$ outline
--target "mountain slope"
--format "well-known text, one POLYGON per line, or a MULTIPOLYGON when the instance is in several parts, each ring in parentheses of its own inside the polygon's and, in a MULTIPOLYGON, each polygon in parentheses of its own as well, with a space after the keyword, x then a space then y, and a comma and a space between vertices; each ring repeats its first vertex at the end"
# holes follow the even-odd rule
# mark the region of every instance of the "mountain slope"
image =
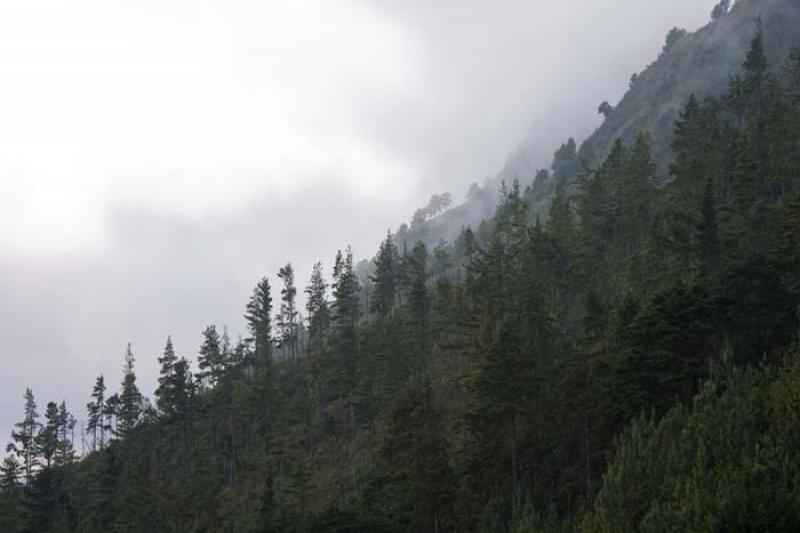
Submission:
POLYGON ((685 34, 639 75, 629 90, 603 123, 581 146, 580 153, 594 166, 606 157, 617 138, 630 145, 641 130, 649 133, 657 166, 657 174, 662 180, 668 178, 667 164, 672 154, 671 144, 674 123, 692 93, 700 98, 723 93, 731 76, 739 73, 744 55, 748 48, 758 16, 762 20, 767 55, 772 65, 782 65, 790 48, 800 43, 800 26, 796 23, 800 15, 800 3, 795 0, 739 0, 727 15, 720 17, 694 33, 685 34))
MULTIPOLYGON (((309 288, 308 336, 298 335, 294 278, 288 265, 279 272, 280 288, 262 278, 245 307, 250 335, 233 346, 211 326, 206 329, 196 371, 166 342, 154 405, 147 405, 136 386, 132 352, 127 354, 121 392, 105 397, 100 375, 86 410, 100 441, 86 457, 75 457, 66 408, 48 402, 42 425, 31 390, 0 474, 0 530, 12 532, 199 531, 273 532, 536 531, 797 531, 800 512, 800 363, 800 153, 800 48, 794 51, 792 77, 773 85, 761 34, 753 32, 739 98, 686 105, 678 122, 674 179, 660 187, 653 185, 651 147, 643 136, 630 148, 619 143, 570 198, 558 187, 547 221, 532 220, 524 192, 513 186, 504 191, 482 243, 466 237, 450 251, 456 268, 445 271, 421 244, 401 259, 389 236, 381 245, 370 276, 360 288, 351 253, 337 254, 330 290, 318 266, 309 288)), ((558 169, 572 169, 577 150, 571 142, 560 151, 558 169)))
MULTIPOLYGON (((800 44, 800 3, 796 0, 739 0, 726 15, 711 21, 704 27, 692 33, 685 33, 640 74, 600 126, 581 145, 577 154, 593 168, 605 159, 617 138, 630 146, 640 131, 649 132, 658 181, 663 182, 669 179, 668 164, 672 156, 673 124, 692 93, 700 98, 724 92, 731 77, 740 72, 743 57, 750 43, 757 19, 762 20, 767 55, 772 65, 782 65, 791 47, 800 44)), ((493 179, 487 180, 479 194, 473 195, 463 203, 435 217, 408 234, 408 243, 419 239, 431 246, 442 240, 453 242, 465 226, 478 227, 482 220, 491 218, 499 198, 497 193, 501 183, 518 179, 523 186, 532 185, 539 169, 550 165, 541 159, 542 148, 523 144, 509 154, 504 165, 493 179)), ((554 187, 552 183, 537 194, 539 200, 531 207, 535 212, 545 215, 554 187)), ((553 138, 553 148, 560 141, 553 138)), ((560 176, 571 180, 574 176, 560 176)))

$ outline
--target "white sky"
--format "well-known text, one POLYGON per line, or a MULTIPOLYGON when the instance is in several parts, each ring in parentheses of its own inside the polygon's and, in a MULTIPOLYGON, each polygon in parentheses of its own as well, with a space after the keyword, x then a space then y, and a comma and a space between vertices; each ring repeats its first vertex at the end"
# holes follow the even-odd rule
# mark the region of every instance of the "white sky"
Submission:
POLYGON ((464 0, 218 1, 188 0, 27 0, 0 2, 0 338, 0 422, 1 440, 20 413, 24 386, 32 386, 42 409, 47 400, 64 398, 81 417, 94 377, 103 371, 110 383, 117 384, 126 341, 133 340, 144 390, 151 394, 157 358, 167 334, 173 334, 180 354, 193 356, 206 323, 229 324, 235 337, 249 289, 264 274, 273 275, 284 261, 295 262, 302 286, 314 261, 329 262, 336 250, 352 242, 359 257, 371 256, 387 227, 396 227, 432 194, 449 190, 459 199, 471 183, 497 173, 508 153, 526 138, 547 155, 568 136, 584 137, 598 122, 595 110, 599 101, 620 99, 629 77, 655 58, 667 31, 675 25, 694 29, 706 21, 714 0, 581 0, 565 1, 464 0))

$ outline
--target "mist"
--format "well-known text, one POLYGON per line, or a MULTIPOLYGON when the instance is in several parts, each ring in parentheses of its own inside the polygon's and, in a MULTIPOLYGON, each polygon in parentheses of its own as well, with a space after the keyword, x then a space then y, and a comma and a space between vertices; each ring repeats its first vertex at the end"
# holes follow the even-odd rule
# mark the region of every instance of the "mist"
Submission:
POLYGON ((163 1, 117 2, 83 1, 68 3, 49 1, 4 4, 0 9, 0 275, 0 356, 5 370, 0 376, 0 430, 7 436, 20 414, 25 386, 33 389, 40 407, 62 397, 80 420, 95 377, 102 372, 112 388, 120 381, 125 345, 132 341, 140 387, 150 397, 154 388, 158 357, 169 334, 179 355, 194 358, 205 325, 228 326, 232 338, 245 331, 241 314, 252 287, 264 274, 274 280, 279 267, 291 260, 302 291, 313 263, 322 260, 328 273, 336 251, 352 243, 357 258, 371 258, 386 230, 403 222, 434 193, 450 190, 458 203, 471 183, 496 175, 510 152, 523 144, 540 166, 549 166, 549 154, 568 137, 584 138, 599 122, 596 107, 603 99, 615 103, 624 93, 630 76, 655 58, 672 26, 693 30, 706 22, 714 0, 527 2, 386 2, 296 3, 163 1))

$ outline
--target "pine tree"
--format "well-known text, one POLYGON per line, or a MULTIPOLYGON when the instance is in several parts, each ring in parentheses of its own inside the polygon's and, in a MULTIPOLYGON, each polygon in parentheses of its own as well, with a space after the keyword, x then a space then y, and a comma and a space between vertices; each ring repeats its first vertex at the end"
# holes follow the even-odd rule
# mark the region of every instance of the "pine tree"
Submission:
POLYGON ((2 465, 0 465, 0 493, 6 494, 15 492, 21 485, 20 477, 22 474, 23 470, 16 456, 10 455, 4 458, 2 465))
POLYGON ((559 149, 555 152, 551 168, 553 172, 553 176, 563 182, 569 180, 575 177, 578 169, 577 144, 573 138, 569 138, 567 142, 561 145, 559 149))
POLYGON ((399 394, 398 398, 389 411, 378 438, 380 444, 378 456, 385 462, 385 472, 381 472, 376 481, 376 487, 372 487, 369 496, 374 497, 381 505, 375 512, 395 523, 389 530, 436 531, 455 530, 452 504, 454 493, 452 474, 447 459, 447 445, 442 417, 434 400, 434 391, 427 378, 421 377, 411 381, 399 394))
POLYGON ((339 251, 334 262, 332 291, 334 299, 334 322, 340 331, 350 330, 354 327, 359 316, 359 284, 354 270, 352 249, 348 246, 345 254, 339 251))
POLYGON ((397 294, 397 279, 398 263, 399 257, 391 232, 388 232, 385 240, 381 243, 378 254, 374 260, 375 268, 375 274, 370 278, 374 285, 374 292, 371 304, 371 311, 375 312, 381 317, 387 317, 392 310, 394 306, 397 294))
POLYGON ((45 422, 41 430, 37 436, 37 444, 45 461, 45 465, 48 469, 55 458, 58 449, 59 429, 59 413, 57 404, 54 402, 48 402, 45 413, 45 422))
POLYGON ((651 197, 653 193, 652 181, 655 173, 655 167, 651 158, 651 146, 649 137, 645 134, 639 134, 626 162, 621 190, 623 206, 621 213, 621 221, 623 248, 623 261, 627 262, 633 282, 641 290, 643 283, 640 261, 651 219, 651 197))
POLYGON ((116 393, 106 398, 105 403, 102 408, 102 418, 103 430, 108 436, 108 442, 110 443, 114 436, 118 434, 119 426, 119 420, 121 404, 120 395, 116 393))
POLYGON ((104 421, 105 395, 106 388, 102 373, 96 380, 91 396, 94 400, 87 404, 87 422, 86 431, 92 435, 92 451, 98 450, 98 430, 100 434, 99 445, 99 449, 103 450, 105 442, 105 425, 104 421))
POLYGON ((168 336, 162 357, 158 358, 160 369, 158 381, 159 385, 155 393, 156 397, 156 405, 161 412, 167 414, 172 414, 173 400, 173 392, 171 388, 173 381, 174 367, 177 360, 171 338, 171 336, 168 336))
POLYGON ((204 330, 203 335, 204 339, 199 351, 199 355, 197 361, 199 370, 197 377, 201 383, 205 383, 213 387, 217 385, 223 376, 225 368, 220 337, 216 330, 216 326, 210 325, 204 330))
POLYGON ((429 306, 429 301, 426 284, 427 280, 426 264, 427 260, 427 250, 424 244, 419 240, 412 251, 410 266, 410 284, 408 304, 414 321, 421 327, 426 323, 429 306))
POLYGON ((0 466, 0 531, 14 532, 19 530, 20 526, 19 513, 20 515, 20 502, 22 494, 22 483, 23 469, 15 455, 6 456, 0 466))
POLYGON ((433 251, 433 256, 434 260, 432 268, 432 275, 435 277, 445 276, 452 266, 451 253, 450 246, 442 238, 434 248, 433 251))
POLYGON ((555 240, 559 245, 565 249, 570 249, 574 242, 575 234, 575 223, 570 199, 567 195, 563 181, 559 181, 557 186, 551 203, 549 217, 546 224, 547 231, 555 240))
POLYGON ((717 4, 715 5, 712 11, 711 16, 712 20, 718 19, 726 15, 730 8, 730 0, 722 0, 717 4))
POLYGON ((697 225, 696 236, 697 262, 699 266, 701 274, 708 275, 715 273, 717 268, 719 256, 719 243, 716 210, 714 194, 714 182, 709 178, 706 183, 703 193, 702 202, 700 212, 700 219, 697 225))
POLYGON ((271 363, 272 351, 272 332, 271 323, 272 301, 270 285, 266 276, 257 284, 247 305, 245 317, 255 350, 255 367, 260 368, 271 363))
POLYGON ((8 445, 7 451, 12 452, 22 459, 26 484, 31 484, 34 472, 39 464, 40 449, 37 440, 37 436, 40 430, 39 416, 33 393, 31 389, 27 388, 24 395, 24 416, 22 421, 15 424, 15 429, 12 433, 12 438, 13 442, 8 445))
POLYGON ((120 395, 120 400, 118 421, 118 429, 117 433, 124 438, 134 429, 139 422, 143 406, 143 399, 136 383, 136 376, 134 372, 134 365, 135 359, 131 347, 130 342, 127 346, 123 371, 122 389, 120 395))
POLYGON ((330 326, 330 311, 327 299, 327 284, 323 276, 322 267, 322 262, 317 262, 313 267, 309 285, 304 292, 307 296, 306 308, 308 312, 309 333, 312 346, 324 340, 330 326))
POLYGON ((190 369, 189 362, 184 358, 180 358, 175 364, 170 379, 169 387, 170 395, 170 411, 174 417, 180 424, 183 436, 184 447, 188 447, 190 435, 191 425, 193 421, 194 403, 194 383, 190 369))
POLYGON ((296 295, 297 291, 294 279, 294 272, 292 264, 288 263, 278 271, 278 276, 283 282, 281 293, 281 302, 280 311, 276 317, 276 323, 279 330, 279 342, 281 347, 288 351, 288 356, 289 360, 295 359, 297 355, 298 343, 298 329, 297 324, 298 312, 296 306, 296 295))
POLYGON ((756 22, 756 32, 751 42, 751 45, 743 64, 744 74, 743 82, 745 94, 745 100, 752 113, 762 110, 766 102, 766 94, 767 86, 770 80, 769 65, 764 46, 763 24, 760 16, 756 22))
POLYGON ((55 459, 56 466, 63 466, 72 463, 75 457, 72 436, 76 422, 75 418, 71 415, 67 409, 66 403, 63 399, 59 405, 58 414, 58 441, 55 459))

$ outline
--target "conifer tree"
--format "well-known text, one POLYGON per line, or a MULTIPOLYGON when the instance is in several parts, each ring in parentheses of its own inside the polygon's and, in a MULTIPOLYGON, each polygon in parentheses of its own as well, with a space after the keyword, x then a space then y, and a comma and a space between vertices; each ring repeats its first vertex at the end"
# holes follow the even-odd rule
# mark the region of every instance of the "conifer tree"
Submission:
MULTIPOLYGON (((760 16, 756 22, 756 32, 753 38, 743 66, 744 72, 743 83, 745 94, 745 101, 752 115, 761 111, 766 103, 767 87, 770 80, 769 65, 764 46, 764 38, 762 22, 760 16)), ((759 119, 764 117, 759 115, 759 119)))
POLYGON ((0 465, 0 530, 4 531, 13 532, 19 530, 20 522, 19 518, 22 496, 22 483, 23 469, 15 455, 7 455, 0 465))
POLYGON ((156 404, 159 410, 163 413, 171 413, 173 405, 173 392, 171 389, 173 382, 174 367, 177 361, 177 359, 171 337, 172 336, 168 336, 162 357, 158 358, 160 369, 158 381, 159 385, 155 393, 156 397, 156 404))
POLYGON ((574 240, 575 225, 570 198, 567 195, 563 181, 560 181, 556 188, 551 204, 549 216, 546 225, 547 231, 562 248, 566 249, 570 249, 574 240))
POLYGON ((577 145, 573 138, 569 138, 567 142, 561 145, 559 149, 555 152, 551 168, 553 172, 553 176, 561 181, 570 180, 575 177, 578 167, 577 145))
POLYGON ((191 425, 193 421, 194 403, 194 396, 195 392, 194 385, 189 363, 185 358, 181 358, 175 362, 168 389, 170 392, 170 413, 180 424, 182 430, 184 447, 188 446, 190 435, 191 425))
POLYGON ((719 255, 719 243, 715 200, 714 195, 714 182, 709 178, 706 182, 703 193, 699 219, 696 230, 696 238, 697 260, 700 270, 703 275, 708 275, 714 273, 717 267, 719 255))
POLYGON ((452 266, 451 253, 450 247, 445 240, 441 239, 434 248, 433 251, 433 258, 434 260, 432 268, 432 275, 435 277, 445 276, 452 266))
POLYGON ((306 308, 308 312, 309 334, 312 345, 320 342, 327 334, 330 324, 330 311, 327 299, 327 284, 323 276, 322 267, 322 262, 317 262, 313 267, 309 285, 305 291, 307 297, 306 308))
POLYGON ((408 273, 410 260, 407 241, 407 235, 400 242, 400 233, 395 235, 395 240, 402 243, 402 249, 398 249, 398 257, 396 273, 396 304, 401 306, 405 302, 408 291, 409 281, 409 275, 408 273))
POLYGON ((297 325, 298 313, 296 305, 296 295, 297 291, 294 279, 294 270, 291 264, 287 263, 285 266, 279 269, 278 276, 282 281, 283 285, 281 289, 281 303, 280 310, 276 317, 276 322, 279 332, 279 345, 286 350, 289 360, 295 359, 297 355, 298 343, 298 329, 297 325))
POLYGON ((7 451, 15 453, 17 457, 21 457, 24 470, 26 484, 30 484, 33 478, 33 474, 39 464, 40 449, 37 441, 37 437, 41 426, 38 421, 39 417, 36 404, 32 390, 27 388, 24 395, 24 416, 22 421, 15 424, 15 429, 12 433, 12 438, 13 442, 8 445, 7 451))
POLYGON ((203 335, 204 339, 199 351, 199 355, 197 361, 199 370, 197 377, 201 383, 206 383, 213 387, 217 385, 221 379, 225 369, 220 337, 214 325, 210 325, 204 330, 203 335))
POLYGON ((143 407, 143 399, 136 383, 136 376, 134 370, 134 365, 135 359, 129 342, 126 349, 123 373, 122 389, 119 398, 118 433, 121 437, 126 437, 136 426, 139 422, 143 407))
POLYGON ((468 265, 473 255, 477 249, 477 245, 474 233, 471 227, 467 226, 463 231, 461 237, 461 241, 462 253, 466 264, 468 265))
POLYGON ((722 0, 717 4, 715 5, 712 11, 711 16, 712 20, 718 19, 726 15, 730 8, 730 0, 722 0))
POLYGON ((91 396, 93 400, 87 404, 87 422, 86 431, 92 435, 92 451, 98 450, 98 431, 99 433, 99 449, 103 450, 105 441, 105 394, 106 388, 102 373, 96 380, 91 396))
POLYGON ((49 468, 54 460, 59 447, 59 435, 60 431, 58 405, 53 401, 47 403, 45 414, 45 422, 41 430, 37 436, 37 444, 41 452, 46 467, 49 468))
POLYGON ((58 441, 55 459, 56 466, 63 466, 71 463, 75 459, 74 450, 74 445, 72 441, 72 433, 77 422, 67 409, 65 399, 59 404, 58 415, 58 441))
POLYGON ((270 285, 268 280, 265 276, 255 287, 246 308, 245 318, 250 332, 250 340, 254 343, 255 357, 255 363, 257 368, 263 367, 271 362, 272 352, 272 329, 271 325, 272 301, 270 285))
POLYGON ((427 250, 424 243, 418 241, 412 252, 410 264, 410 283, 408 304, 411 310, 412 317, 420 327, 426 323, 429 306, 429 301, 426 284, 427 280, 426 264, 427 260, 427 250))
POLYGON ((108 434, 108 443, 113 439, 114 435, 118 435, 121 402, 119 393, 114 393, 106 399, 102 409, 102 416, 103 430, 108 434))
POLYGON ((377 255, 374 261, 375 273, 370 279, 374 284, 374 291, 371 303, 371 310, 381 317, 386 317, 393 310, 397 293, 397 276, 399 256, 391 232, 388 232, 386 238, 381 244, 377 255))
POLYGON ((3 462, 0 466, 0 493, 7 494, 11 494, 21 487, 21 477, 23 470, 16 456, 12 455, 9 455, 4 458, 3 462))
POLYGON ((339 251, 334 262, 332 291, 334 299, 334 320, 337 327, 340 331, 349 330, 354 327, 359 315, 359 284, 354 270, 352 249, 348 246, 345 254, 339 251))

